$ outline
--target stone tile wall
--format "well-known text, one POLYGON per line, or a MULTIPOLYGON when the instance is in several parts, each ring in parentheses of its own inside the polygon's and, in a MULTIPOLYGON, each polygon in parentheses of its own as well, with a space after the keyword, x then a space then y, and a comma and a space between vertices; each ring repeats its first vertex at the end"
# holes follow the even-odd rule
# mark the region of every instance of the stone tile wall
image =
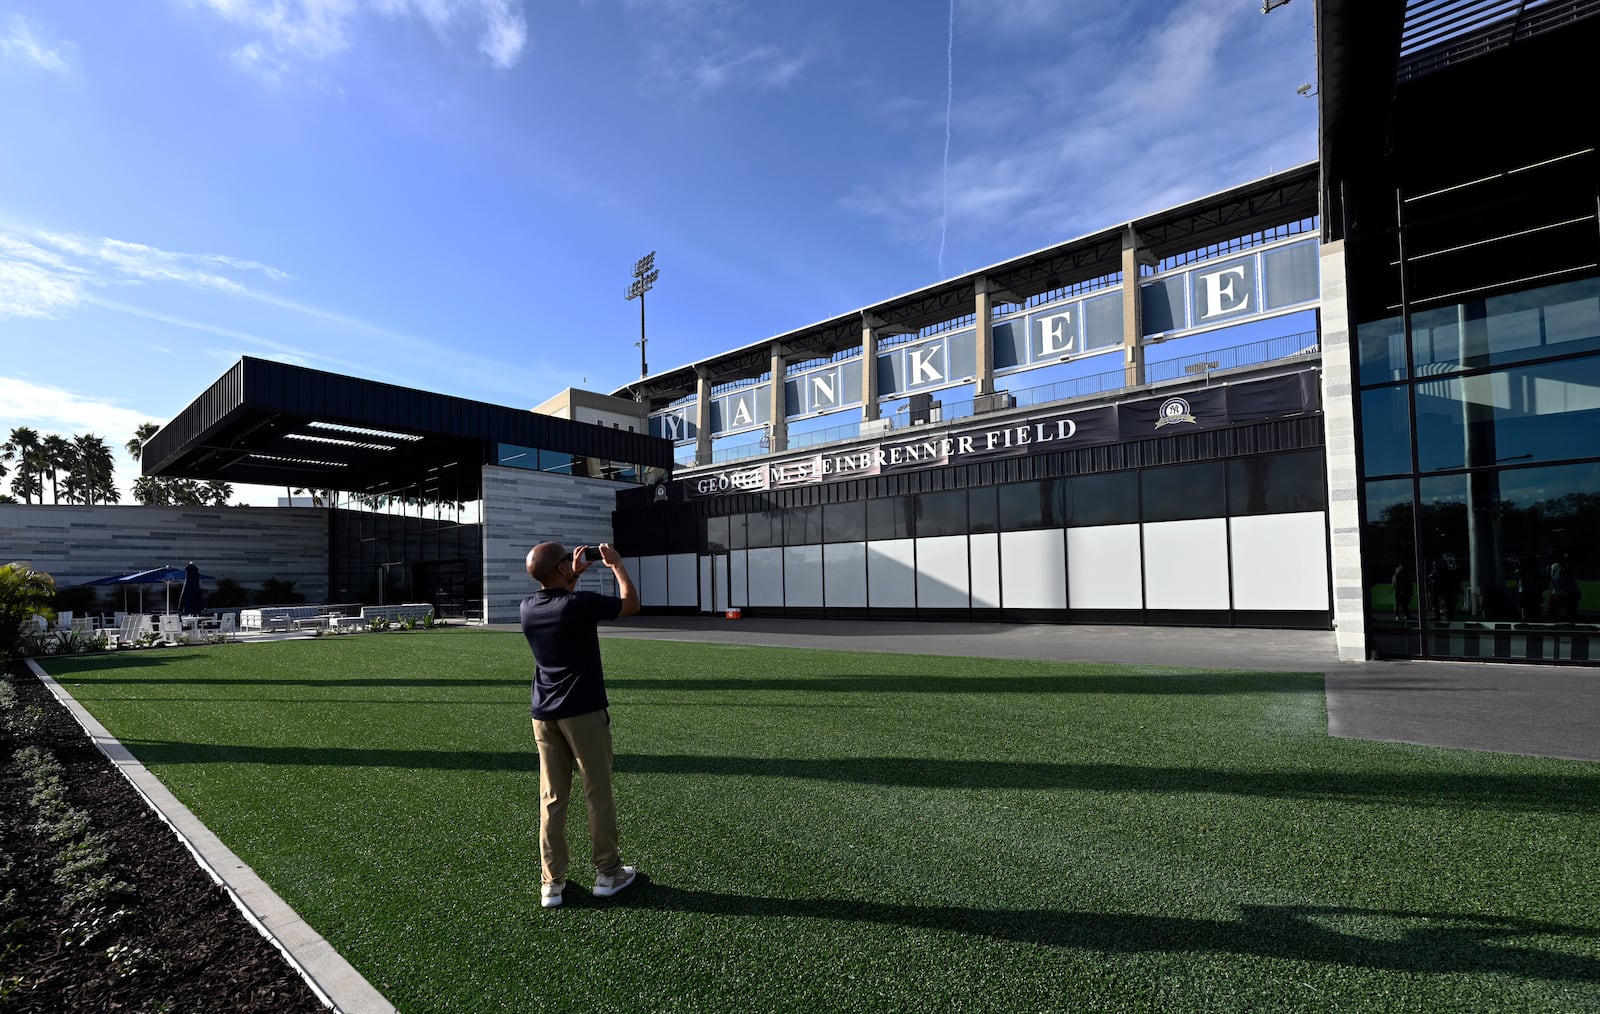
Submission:
MULTIPOLYGON (((557 541, 568 547, 612 541, 612 518, 618 489, 630 488, 630 484, 486 465, 483 472, 484 590, 485 616, 489 623, 517 623, 520 600, 537 587, 524 570, 526 553, 539 541, 557 541)), ((580 588, 615 595, 615 583, 607 567, 595 566, 580 580, 580 588)))
MULTIPOLYGON (((326 602, 328 590, 328 517, 325 509, 303 508, 17 505, 0 505, 0 563, 23 560, 52 575, 61 588, 108 576, 194 562, 206 576, 231 578, 252 593, 268 578, 291 581, 310 603, 326 602)), ((145 606, 152 609, 162 604, 166 589, 158 584, 145 588, 145 606)), ((174 607, 180 586, 172 586, 174 607)))

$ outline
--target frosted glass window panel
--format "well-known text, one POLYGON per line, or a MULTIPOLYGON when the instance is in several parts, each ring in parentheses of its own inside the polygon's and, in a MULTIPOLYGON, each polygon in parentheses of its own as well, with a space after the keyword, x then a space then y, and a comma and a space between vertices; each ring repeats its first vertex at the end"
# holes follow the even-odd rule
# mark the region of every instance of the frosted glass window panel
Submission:
POLYGON ((916 540, 917 588, 917 607, 922 608, 970 608, 967 538, 964 534, 920 539, 916 540))
POLYGON ((785 547, 783 568, 785 595, 785 605, 792 607, 823 607, 823 553, 821 544, 785 547))
POLYGON ((1140 527, 1137 523, 1068 529, 1066 534, 1069 605, 1075 609, 1137 609, 1143 606, 1143 574, 1140 543, 1140 527))
POLYGON ((668 570, 669 606, 697 607, 699 602, 697 556, 693 554, 673 554, 668 557, 668 570))
POLYGON ((725 612, 731 606, 730 591, 730 558, 728 554, 714 554, 711 558, 712 581, 714 593, 714 611, 718 613, 725 612))
POLYGON ((1000 534, 1001 597, 1003 607, 1009 609, 1064 609, 1067 604, 1066 573, 1064 565, 1065 542, 1063 529, 1056 528, 1027 531, 1005 532, 1000 534))
POLYGON ((853 542, 849 543, 832 543, 824 546, 824 604, 829 607, 865 607, 868 603, 867 597, 866 542, 853 542))
POLYGON ((749 604, 753 607, 773 606, 780 607, 784 604, 783 563, 783 551, 781 546, 748 550, 748 590, 749 604))
POLYGON ((971 607, 976 608, 997 608, 1001 606, 999 539, 998 534, 969 535, 969 547, 971 586, 971 607))
POLYGON ((1234 607, 1238 609, 1283 610, 1325 610, 1330 607, 1326 542, 1326 516, 1321 512, 1247 516, 1230 519, 1234 607))
POLYGON ((624 557, 623 562, 626 570, 633 580, 636 590, 640 593, 641 603, 643 603, 644 581, 641 557, 624 557))
POLYGON ((1227 522, 1222 517, 1145 524, 1143 534, 1146 607, 1152 609, 1226 609, 1230 606, 1228 569, 1227 522))
POLYGON ((639 572, 641 605, 646 606, 665 606, 669 604, 670 589, 668 584, 667 557, 663 556, 641 557, 639 572))
POLYGON ((750 604, 748 596, 748 550, 735 550, 729 553, 730 567, 730 588, 729 595, 731 607, 744 607, 750 604))
POLYGON ((908 539, 868 542, 867 550, 868 605, 874 608, 913 608, 916 604, 915 541, 908 539))
POLYGON ((699 597, 698 606, 701 612, 711 612, 714 607, 713 597, 714 591, 712 573, 712 560, 711 556, 699 557, 699 597))

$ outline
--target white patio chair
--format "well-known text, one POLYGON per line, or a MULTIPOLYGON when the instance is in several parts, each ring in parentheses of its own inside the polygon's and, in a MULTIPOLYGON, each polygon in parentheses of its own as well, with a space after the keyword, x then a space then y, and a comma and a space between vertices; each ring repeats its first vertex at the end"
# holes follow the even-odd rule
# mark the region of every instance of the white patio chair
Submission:
POLYGON ((237 639, 237 631, 236 614, 232 612, 222 613, 218 630, 224 641, 232 641, 237 639))
POLYGON ((188 643, 188 637, 180 617, 175 614, 161 614, 159 633, 162 642, 174 645, 188 643))

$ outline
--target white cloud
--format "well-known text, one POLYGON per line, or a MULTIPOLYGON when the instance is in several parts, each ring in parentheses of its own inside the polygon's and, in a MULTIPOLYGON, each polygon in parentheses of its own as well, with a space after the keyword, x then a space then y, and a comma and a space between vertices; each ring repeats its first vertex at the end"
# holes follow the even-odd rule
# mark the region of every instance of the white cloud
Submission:
POLYGON ((30 22, 20 15, 13 15, 6 24, 4 34, 0 34, 0 59, 16 61, 55 73, 66 73, 70 67, 67 55, 73 48, 71 42, 62 42, 50 47, 37 37, 30 22))
POLYGON ((291 276, 272 266, 222 255, 173 252, 121 240, 42 231, 6 231, 0 225, 0 317, 50 318, 93 298, 93 291, 120 284, 167 282, 236 295, 249 295, 247 287, 231 275, 259 274, 274 281, 287 281, 291 276))
MULTIPOLYGON (((954 138, 949 169, 949 226, 955 250, 975 245, 987 251, 1060 241, 1316 158, 1315 110, 1283 83, 1314 66, 1308 32, 1282 18, 1276 21, 1232 0, 1189 0, 1158 8, 1160 15, 1147 21, 1116 17, 1075 22, 1039 3, 1025 3, 1002 16, 1000 0, 959 0, 956 43, 954 138), (964 40, 961 26, 984 12, 1016 28, 1056 26, 1063 44, 1055 61, 997 68, 970 27, 964 40)), ((941 165, 931 162, 888 170, 876 179, 860 182, 840 201, 844 209, 871 221, 906 244, 931 249, 937 243, 941 202, 941 165)))
POLYGON ((805 40, 787 39, 788 28, 763 22, 762 17, 782 8, 742 4, 728 0, 625 0, 625 6, 643 43, 646 85, 697 97, 737 87, 779 91, 790 86, 833 48, 824 25, 812 25, 805 40))
POLYGON ((0 259, 0 317, 51 318, 83 301, 83 293, 80 280, 71 273, 55 271, 40 265, 19 260, 0 259))
POLYGON ((442 39, 447 39, 460 28, 477 29, 477 49, 493 67, 504 70, 516 66, 527 45, 528 31, 521 0, 187 0, 255 36, 230 50, 227 58, 237 66, 276 83, 291 77, 303 64, 323 63, 354 46, 365 16, 424 22, 442 39))

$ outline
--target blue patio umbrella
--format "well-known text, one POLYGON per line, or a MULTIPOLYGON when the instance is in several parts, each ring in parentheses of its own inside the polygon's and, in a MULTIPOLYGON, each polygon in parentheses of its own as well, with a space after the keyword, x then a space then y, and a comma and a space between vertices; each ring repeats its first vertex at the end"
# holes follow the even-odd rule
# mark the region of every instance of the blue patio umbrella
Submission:
MULTIPOLYGON (((135 573, 118 578, 112 583, 126 585, 140 585, 160 583, 166 585, 166 611, 171 612, 170 594, 171 584, 184 582, 187 570, 169 566, 135 573)), ((196 572, 196 580, 216 580, 196 572)))
MULTIPOLYGON (((87 586, 97 586, 122 585, 124 593, 124 611, 127 611, 128 604, 127 599, 128 584, 123 579, 129 575, 114 575, 82 583, 87 586)), ((142 610, 142 585, 140 589, 141 599, 141 612, 142 610)))

